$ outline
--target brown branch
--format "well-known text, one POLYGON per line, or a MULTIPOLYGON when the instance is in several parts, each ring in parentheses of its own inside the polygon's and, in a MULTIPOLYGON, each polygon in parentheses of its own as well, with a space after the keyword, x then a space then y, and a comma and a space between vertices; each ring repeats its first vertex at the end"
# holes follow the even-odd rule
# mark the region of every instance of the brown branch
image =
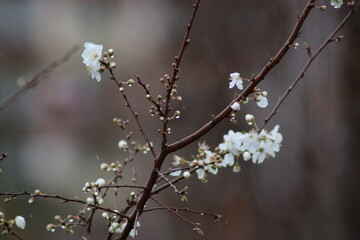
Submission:
POLYGON ((167 91, 165 102, 164 119, 164 121, 162 133, 163 138, 162 143, 162 148, 165 148, 167 144, 167 131, 168 117, 171 109, 170 107, 171 93, 174 87, 175 83, 179 78, 178 74, 180 71, 180 66, 182 59, 184 53, 187 46, 189 45, 190 41, 189 37, 197 11, 200 5, 200 0, 197 0, 195 4, 193 4, 193 10, 188 24, 186 30, 182 45, 180 48, 179 53, 175 58, 175 62, 173 65, 173 71, 172 76, 170 80, 168 80, 167 91))
POLYGON ((53 62, 49 65, 43 70, 36 75, 28 82, 22 87, 14 93, 5 99, 0 102, 0 111, 4 109, 9 105, 12 103, 19 97, 28 90, 38 85, 41 81, 45 79, 46 75, 65 62, 69 60, 70 56, 76 52, 79 48, 79 46, 75 46, 59 59, 53 62))
MULTIPOLYGON (((151 192, 151 196, 152 195, 156 194, 176 183, 184 179, 184 177, 182 176, 180 176, 176 178, 171 181, 166 183, 161 186, 158 187, 151 192)), ((189 171, 190 173, 194 173, 192 172, 196 171, 197 168, 194 168, 189 171)))
MULTIPOLYGON (((155 159, 156 155, 156 154, 145 132, 144 131, 139 119, 138 113, 133 109, 124 91, 121 94, 123 97, 126 103, 125 105, 128 107, 133 116, 135 120, 139 130, 149 147, 152 154, 155 159)), ((123 83, 117 80, 113 72, 112 68, 110 68, 109 64, 105 62, 102 62, 102 63, 108 70, 111 76, 111 80, 113 80, 116 85, 120 88, 123 86, 123 83)))
POLYGON ((136 205, 136 208, 131 215, 126 226, 123 231, 120 237, 120 240, 125 240, 128 236, 135 223, 135 219, 140 216, 147 201, 151 197, 151 193, 154 185, 158 177, 158 172, 159 172, 164 161, 169 152, 166 145, 167 143, 166 131, 167 125, 167 120, 170 109, 169 103, 171 96, 171 91, 174 86, 174 84, 178 77, 177 75, 180 70, 180 65, 182 57, 186 47, 190 42, 188 38, 190 33, 191 28, 201 0, 197 0, 197 2, 193 6, 193 10, 185 35, 184 41, 180 49, 179 56, 175 57, 176 63, 173 69, 173 75, 168 87, 165 105, 165 113, 163 129, 164 133, 162 143, 162 148, 160 153, 155 160, 153 169, 151 174, 146 184, 146 188, 143 192, 136 205))
POLYGON ((303 11, 299 16, 297 21, 290 35, 276 55, 272 58, 270 60, 242 93, 236 98, 221 112, 216 116, 209 122, 195 132, 177 142, 173 143, 168 146, 168 151, 173 152, 186 146, 190 144, 198 139, 208 132, 220 122, 228 116, 232 111, 231 106, 233 102, 238 102, 246 97, 253 92, 254 88, 262 81, 272 68, 273 68, 277 65, 286 53, 297 37, 305 20, 310 12, 314 5, 313 5, 315 0, 309 0, 305 7, 303 11))
POLYGON ((23 238, 22 238, 17 234, 13 231, 7 223, 4 223, 3 228, 5 231, 12 235, 16 238, 20 240, 23 240, 23 238))
POLYGON ((164 114, 159 103, 155 101, 153 97, 152 97, 149 89, 146 84, 143 83, 141 79, 138 75, 135 75, 136 79, 137 79, 137 83, 143 88, 147 96, 148 94, 150 97, 149 101, 155 105, 156 109, 160 115, 160 116, 164 116, 164 114))
POLYGON ((25 191, 21 191, 23 192, 16 193, 0 192, 0 196, 9 196, 9 200, 11 200, 18 196, 29 196, 32 198, 48 198, 62 200, 63 203, 71 202, 78 203, 94 208, 98 210, 101 210, 112 213, 121 217, 126 218, 130 218, 126 215, 110 209, 111 208, 105 208, 97 205, 91 204, 86 203, 86 202, 76 198, 74 199, 61 196, 57 195, 43 194, 44 193, 38 194, 32 193, 25 191))
MULTIPOLYGON (((210 122, 206 124, 199 130, 185 138, 171 145, 167 146, 166 140, 166 136, 163 136, 162 146, 162 150, 155 160, 152 172, 147 182, 146 186, 136 206, 136 208, 131 215, 127 224, 121 235, 120 240, 125 240, 129 234, 134 225, 135 219, 137 215, 142 213, 144 206, 149 198, 151 197, 153 187, 157 180, 158 174, 166 157, 168 154, 186 146, 198 139, 209 131, 221 121, 228 116, 228 115, 232 110, 230 104, 210 122)), ((270 70, 277 64, 278 64, 298 35, 303 24, 309 13, 313 7, 314 0, 309 0, 300 16, 299 17, 289 37, 277 54, 265 66, 252 82, 234 101, 238 101, 249 95, 253 90, 265 77, 270 70)), ((196 1, 190 22, 188 26, 186 36, 188 37, 190 29, 192 25, 194 17, 200 1, 196 1)), ((177 74, 180 69, 176 67, 175 63, 173 78, 169 83, 174 83, 177 78, 177 74)), ((179 55, 181 57, 188 42, 186 37, 179 55)), ((166 104, 165 117, 169 112, 169 103, 166 104)), ((167 119, 166 117, 163 130, 166 131, 166 125, 167 119)), ((170 100, 170 93, 169 91, 166 99, 170 100)), ((181 63, 177 61, 178 65, 181 63)), ((182 58, 178 58, 179 61, 182 58)))
MULTIPOLYGON (((205 212, 192 210, 188 208, 179 208, 169 207, 169 209, 171 209, 177 212, 180 211, 188 212, 190 213, 199 215, 204 216, 208 216, 213 217, 215 222, 219 222, 222 217, 221 215, 215 214, 209 212, 205 212)), ((163 207, 154 207, 152 208, 148 208, 143 211, 143 213, 148 212, 159 210, 167 210, 167 208, 163 207)))
POLYGON ((340 23, 326 39, 316 51, 308 60, 301 71, 300 72, 297 77, 289 87, 283 94, 271 112, 265 119, 263 124, 260 130, 263 129, 273 116, 277 114, 279 108, 293 89, 304 76, 309 67, 316 58, 326 47, 329 43, 336 41, 340 41, 341 38, 335 38, 335 36, 339 31, 345 24, 349 19, 356 9, 355 8, 359 6, 360 2, 358 2, 355 6, 351 6, 351 8, 347 15, 346 15, 340 23))

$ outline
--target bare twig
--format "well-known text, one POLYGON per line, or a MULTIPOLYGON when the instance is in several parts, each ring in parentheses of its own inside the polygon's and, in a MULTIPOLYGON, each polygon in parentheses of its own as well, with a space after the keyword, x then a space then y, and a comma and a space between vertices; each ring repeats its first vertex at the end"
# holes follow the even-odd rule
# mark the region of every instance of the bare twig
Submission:
MULTIPOLYGON (((188 208, 179 208, 169 207, 169 209, 171 209, 176 212, 181 211, 188 212, 190 213, 199 215, 204 216, 208 216, 213 217, 215 222, 219 222, 222 217, 221 215, 211 213, 207 212, 198 211, 192 210, 188 208)), ((163 207, 154 207, 152 208, 148 208, 143 211, 143 213, 148 212, 159 210, 167 210, 167 208, 163 207)))
POLYGON ((263 129, 273 116, 277 114, 279 108, 285 100, 290 93, 302 78, 304 77, 305 73, 309 67, 316 58, 325 48, 329 43, 334 42, 340 41, 341 37, 339 38, 334 36, 339 32, 339 31, 345 24, 349 19, 356 9, 360 4, 360 2, 358 2, 355 6, 351 6, 351 8, 347 15, 346 15, 340 23, 326 39, 316 51, 315 53, 311 55, 307 62, 296 78, 286 91, 283 94, 271 112, 265 119, 263 124, 259 130, 263 129))
POLYGON ((105 208, 97 205, 91 204, 89 204, 77 198, 71 199, 73 198, 62 197, 64 196, 46 194, 40 193, 42 194, 37 194, 25 191, 21 191, 23 192, 16 193, 0 192, 0 196, 9 196, 9 200, 13 199, 18 196, 29 196, 32 198, 48 198, 61 200, 64 203, 71 202, 83 204, 96 209, 101 210, 112 213, 121 217, 126 218, 130 218, 126 215, 110 209, 111 208, 105 208))
POLYGON ((13 231, 7 223, 5 223, 2 228, 8 233, 10 234, 16 238, 20 240, 23 240, 23 238, 22 238, 17 234, 13 231))
POLYGON ((156 102, 153 97, 152 97, 148 86, 142 82, 141 78, 137 75, 135 75, 136 79, 137 79, 137 83, 143 88, 147 96, 148 94, 150 97, 149 101, 153 103, 156 108, 157 112, 161 115, 159 116, 164 116, 164 114, 161 108, 160 103, 156 102))
POLYGON ((4 109, 9 105, 12 103, 19 97, 28 90, 38 85, 41 81, 45 79, 46 75, 65 62, 69 59, 71 55, 75 53, 79 48, 78 46, 75 46, 59 59, 53 62, 49 65, 43 70, 33 77, 33 78, 17 91, 5 99, 0 102, 0 111, 4 109))
MULTIPOLYGON (((140 122, 138 114, 132 107, 129 101, 125 92, 122 92, 122 95, 126 103, 126 105, 129 109, 133 116, 137 124, 139 130, 149 147, 152 154, 155 159, 156 155, 152 145, 143 129, 142 125, 140 122)), ((122 82, 118 81, 115 76, 112 69, 106 62, 103 62, 104 65, 108 70, 111 76, 111 78, 120 89, 123 85, 122 82)))
POLYGON ((193 230, 197 232, 202 235, 203 235, 203 232, 200 227, 196 223, 192 222, 179 214, 177 211, 171 208, 170 208, 153 197, 150 197, 151 199, 160 205, 165 209, 172 213, 178 217, 185 222, 193 226, 194 228, 193 230))
POLYGON ((162 143, 162 148, 166 147, 167 143, 167 131, 168 117, 171 109, 170 107, 171 93, 174 87, 175 82, 179 79, 178 73, 180 72, 180 66, 183 55, 187 46, 189 45, 190 41, 189 37, 197 11, 200 5, 200 0, 197 0, 195 4, 193 4, 193 10, 188 24, 186 30, 182 45, 180 48, 179 53, 175 58, 175 62, 173 65, 173 71, 171 79, 168 81, 166 98, 165 101, 164 120, 162 134, 163 138, 162 143))

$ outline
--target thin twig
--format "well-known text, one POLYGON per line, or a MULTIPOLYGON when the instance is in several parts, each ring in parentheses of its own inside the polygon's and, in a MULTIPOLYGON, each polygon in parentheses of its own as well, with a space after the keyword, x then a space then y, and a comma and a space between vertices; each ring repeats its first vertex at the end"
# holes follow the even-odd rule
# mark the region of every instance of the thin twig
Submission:
POLYGON ((335 38, 335 36, 339 31, 345 24, 349 19, 354 12, 355 12, 355 8, 359 6, 360 2, 359 2, 354 6, 352 6, 350 10, 340 23, 326 39, 317 50, 308 60, 307 62, 296 78, 289 87, 282 95, 278 102, 275 106, 271 112, 264 120, 264 122, 259 131, 261 131, 270 120, 273 116, 277 114, 279 108, 293 89, 304 76, 309 67, 316 58, 325 48, 329 43, 337 41, 340 41, 341 38, 335 38))
POLYGON ((45 79, 46 75, 65 62, 69 60, 70 56, 76 52, 79 48, 79 46, 75 46, 60 58, 49 65, 43 70, 37 74, 28 82, 18 90, 14 93, 5 99, 0 102, 0 111, 4 109, 9 105, 11 104, 19 97, 28 90, 38 85, 41 81, 45 79))
POLYGON ((100 210, 106 211, 127 219, 130 218, 126 215, 118 212, 110 209, 111 208, 105 208, 97 205, 91 204, 86 203, 86 202, 76 198, 74 199, 61 196, 57 195, 43 194, 44 193, 38 194, 32 193, 25 191, 21 191, 23 192, 16 193, 0 192, 0 196, 9 196, 9 200, 11 200, 18 196, 29 196, 32 198, 50 198, 55 199, 62 200, 63 203, 71 202, 78 203, 100 210))
POLYGON ((153 97, 152 97, 149 89, 146 84, 143 83, 141 79, 138 75, 135 75, 136 79, 137 79, 137 83, 143 88, 146 94, 150 96, 150 100, 149 98, 148 100, 153 103, 156 108, 156 109, 160 115, 160 116, 164 116, 164 114, 162 110, 160 105, 161 103, 156 102, 153 97))
POLYGON ((179 214, 178 212, 162 203, 158 200, 153 197, 150 197, 150 199, 151 199, 160 205, 164 208, 178 217, 182 220, 189 224, 193 226, 195 231, 196 231, 200 234, 203 235, 203 232, 196 223, 192 222, 179 214))
MULTIPOLYGON (((221 215, 215 214, 209 212, 205 212, 192 210, 188 208, 179 208, 169 207, 169 209, 171 209, 177 212, 180 211, 188 212, 190 213, 199 215, 204 216, 208 216, 213 217, 215 222, 219 222, 222 217, 221 215)), ((143 213, 148 212, 159 210, 167 210, 167 208, 163 207, 154 207, 152 208, 148 208, 143 211, 143 213)))
POLYGON ((165 98, 165 103, 164 118, 162 134, 163 138, 162 143, 162 148, 166 147, 167 143, 167 131, 168 117, 171 109, 170 107, 171 93, 174 87, 175 83, 179 78, 178 74, 180 71, 180 66, 182 59, 184 53, 187 46, 189 45, 190 41, 189 37, 194 21, 197 11, 200 5, 200 0, 197 0, 195 4, 193 4, 193 10, 188 24, 186 30, 182 45, 180 48, 179 53, 175 58, 175 62, 173 65, 173 71, 171 79, 168 81, 166 99, 165 98))
MULTIPOLYGON (((137 124, 139 130, 149 147, 152 154, 155 159, 156 155, 152 145, 143 129, 143 128, 140 122, 138 114, 132 107, 124 91, 122 94, 122 95, 126 103, 126 105, 132 114, 137 124)), ((113 72, 113 71, 107 63, 103 62, 103 63, 108 70, 111 76, 111 78, 120 89, 123 85, 121 82, 117 80, 113 72)))
POLYGON ((16 238, 20 240, 23 240, 23 238, 22 238, 17 234, 13 231, 7 223, 6 222, 3 226, 3 228, 6 232, 10 234, 16 238))

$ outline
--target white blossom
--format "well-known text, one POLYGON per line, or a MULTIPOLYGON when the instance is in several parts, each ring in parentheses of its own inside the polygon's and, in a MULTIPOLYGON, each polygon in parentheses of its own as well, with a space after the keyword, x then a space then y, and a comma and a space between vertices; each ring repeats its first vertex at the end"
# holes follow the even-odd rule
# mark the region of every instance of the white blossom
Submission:
POLYGON ((343 2, 342 0, 331 0, 330 4, 335 8, 340 8, 342 6, 343 2))
POLYGON ((105 184, 106 183, 104 179, 102 178, 98 178, 100 179, 97 179, 96 183, 99 187, 103 187, 105 184))
POLYGON ((17 227, 21 229, 25 229, 26 223, 25 219, 23 218, 25 217, 20 216, 16 216, 14 220, 17 227))
POLYGON ((275 158, 275 153, 279 152, 282 140, 282 135, 278 131, 280 126, 276 125, 272 131, 268 133, 266 130, 262 130, 260 133, 253 131, 243 133, 230 130, 227 135, 224 135, 224 142, 219 144, 219 150, 225 154, 223 161, 229 161, 229 154, 233 155, 234 157, 242 154, 244 161, 251 159, 253 163, 261 163, 270 156, 275 158))
POLYGON ((266 108, 268 104, 268 101, 266 97, 261 95, 260 95, 256 97, 256 101, 258 106, 262 108, 266 108))
POLYGON ((240 103, 238 102, 234 102, 231 106, 231 108, 235 111, 239 111, 241 107, 240 103))
POLYGON ((121 140, 118 142, 118 146, 120 150, 126 150, 128 146, 127 142, 125 140, 121 140))
POLYGON ((84 45, 85 49, 82 54, 83 62, 85 65, 88 72, 91 77, 96 79, 99 82, 101 80, 101 76, 99 71, 100 69, 100 65, 101 65, 99 61, 101 59, 102 55, 103 46, 89 42, 85 42, 84 45))
POLYGON ((230 78, 231 82, 229 84, 229 88, 233 88, 236 85, 239 90, 242 90, 243 88, 243 82, 241 78, 239 73, 235 72, 230 74, 230 78))

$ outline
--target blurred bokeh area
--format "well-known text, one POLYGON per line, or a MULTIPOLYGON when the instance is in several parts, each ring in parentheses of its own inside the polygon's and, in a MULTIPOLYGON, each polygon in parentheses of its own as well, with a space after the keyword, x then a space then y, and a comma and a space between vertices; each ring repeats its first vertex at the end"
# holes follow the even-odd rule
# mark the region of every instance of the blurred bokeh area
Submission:
MULTIPOLYGON (((21 82, 30 81, 35 75, 76 45, 81 47, 71 58, 46 76, 38 85, 25 93, 15 102, 0 112, 0 152, 7 152, 8 156, 0 165, 4 172, 0 177, 0 192, 33 191, 38 188, 44 193, 86 198, 82 190, 85 182, 101 178, 110 179, 112 175, 99 169, 101 162, 123 161, 127 157, 117 146, 118 141, 125 138, 123 132, 112 121, 114 117, 130 120, 129 129, 134 132, 133 138, 141 144, 145 143, 116 86, 105 72, 100 83, 88 76, 81 58, 84 42, 103 44, 105 50, 111 48, 115 50, 116 76, 125 81, 138 74, 145 83, 149 83, 154 96, 166 93, 159 80, 165 74, 171 74, 174 57, 178 53, 192 9, 193 0, 110 0, 100 1, 62 0, 58 1, 40 0, 0 0, 0 102, 18 89, 21 82)), ((191 239, 268 240, 356 239, 360 236, 359 207, 360 172, 359 149, 360 100, 357 95, 359 90, 360 16, 356 12, 339 34, 346 36, 342 41, 330 44, 318 57, 266 128, 271 130, 278 123, 284 138, 282 147, 275 159, 271 158, 259 165, 241 161, 241 172, 236 174, 230 168, 222 170, 205 184, 194 176, 178 184, 179 190, 188 185, 188 202, 184 204, 173 190, 168 189, 156 197, 170 207, 183 207, 223 215, 219 224, 206 216, 183 214, 192 221, 200 222, 206 236, 198 237, 191 226, 165 210, 146 213, 140 219, 139 240, 191 239)), ((307 1, 269 0, 239 0, 207 1, 203 0, 190 35, 191 42, 184 55, 177 92, 184 100, 172 103, 173 108, 181 111, 181 117, 171 122, 170 143, 185 137, 198 129, 230 103, 236 91, 228 88, 229 73, 236 72, 247 78, 258 73, 285 42, 307 1)), ((308 59, 303 42, 308 43, 314 52, 348 12, 346 4, 338 10, 331 7, 328 0, 315 3, 328 6, 325 12, 315 9, 311 12, 297 40, 300 45, 298 49, 290 49, 282 61, 266 77, 259 87, 268 92, 269 106, 262 110, 253 101, 245 105, 237 115, 237 125, 225 120, 197 142, 177 152, 179 156, 189 159, 196 153, 197 144, 204 141, 212 147, 216 147, 230 128, 238 131, 250 129, 244 119, 245 113, 253 113, 260 126, 271 111, 280 96, 297 76, 308 59)), ((83 206, 50 199, 37 199, 30 205, 27 197, 19 197, 8 203, 0 202, 0 209, 9 219, 19 215, 26 217, 26 229, 17 233, 25 239, 66 239, 67 234, 59 229, 54 233, 46 232, 46 225, 54 222, 54 215, 76 214, 83 206)), ((156 130, 162 126, 158 118, 148 115, 150 105, 141 87, 135 85, 128 90, 128 96, 157 152, 161 139, 156 130)), ((139 186, 145 184, 153 163, 151 155, 140 154, 133 164, 139 186)), ((107 231, 104 219, 98 213, 94 227, 94 239, 104 239, 107 231)), ((129 164, 121 184, 132 184, 133 171, 129 164)), ((119 191, 118 205, 123 207, 131 190, 119 191)), ((81 239, 86 230, 78 228, 70 239, 81 239)), ((170 168, 173 154, 166 159, 164 170, 170 168)), ((113 207, 111 199, 104 206, 113 207)), ((13 239, 1 235, 0 239, 13 239)))

